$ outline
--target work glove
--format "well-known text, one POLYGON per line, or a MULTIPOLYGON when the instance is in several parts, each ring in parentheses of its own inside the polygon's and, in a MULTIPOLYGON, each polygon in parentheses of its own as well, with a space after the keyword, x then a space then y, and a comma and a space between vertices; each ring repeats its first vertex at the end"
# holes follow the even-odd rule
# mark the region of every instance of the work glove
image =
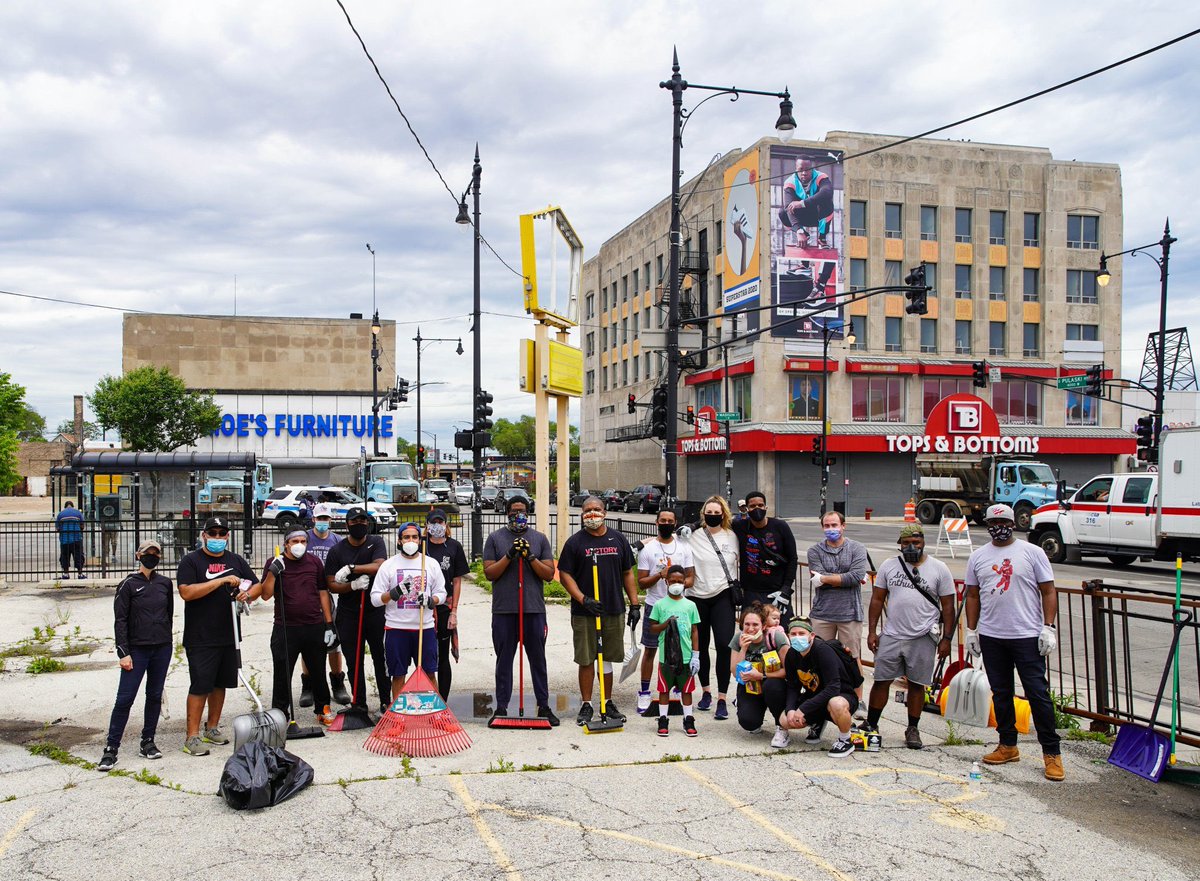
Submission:
POLYGON ((1057 646, 1057 639, 1055 627, 1052 625, 1043 625, 1041 632, 1038 638, 1038 650, 1040 655, 1044 657, 1054 652, 1057 646))
POLYGON ((519 555, 524 558, 529 558, 531 550, 528 540, 523 538, 519 538, 514 541, 514 545, 518 550, 519 555))
POLYGON ((520 556, 521 552, 518 545, 519 539, 514 541, 506 553, 507 559, 513 560, 520 556))
POLYGON ((641 605, 631 605, 628 610, 627 617, 627 626, 634 628, 641 619, 642 609, 641 605))
POLYGON ((340 646, 340 642, 333 624, 329 622, 326 626, 324 636, 324 642, 327 652, 332 654, 338 650, 340 646))
POLYGON ((813 571, 811 574, 810 580, 813 590, 823 588, 823 573, 813 571))
POLYGON ((437 604, 435 598, 432 594, 418 595, 418 606, 421 608, 433 609, 437 604))
POLYGON ((581 604, 586 614, 596 617, 601 617, 604 613, 604 607, 599 601, 592 598, 585 598, 581 604))
POLYGON ((387 592, 387 596, 393 601, 398 602, 403 594, 399 585, 395 585, 387 592))
POLYGON ((690 674, 695 675, 699 672, 700 666, 700 657, 698 652, 693 651, 690 658, 689 665, 690 674))
POLYGON ((351 584, 352 590, 359 591, 366 591, 370 585, 370 575, 362 575, 355 578, 351 584))
POLYGON ((271 561, 268 567, 270 572, 278 577, 284 570, 284 559, 280 556, 276 556, 271 561))
POLYGON ((351 574, 352 567, 349 565, 345 565, 338 570, 334 577, 336 582, 342 584, 349 583, 351 574))
POLYGON ((969 655, 978 657, 982 655, 982 651, 980 639, 977 630, 968 629, 966 632, 966 639, 965 643, 967 651, 969 655))
POLYGON ((688 539, 692 533, 692 528, 687 525, 681 525, 676 531, 676 535, 681 538, 688 539))

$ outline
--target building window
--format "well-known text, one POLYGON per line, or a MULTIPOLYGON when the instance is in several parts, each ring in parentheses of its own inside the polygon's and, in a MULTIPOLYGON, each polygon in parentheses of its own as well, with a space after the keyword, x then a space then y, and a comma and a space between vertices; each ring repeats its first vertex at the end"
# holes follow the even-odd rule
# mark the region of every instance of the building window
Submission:
POLYGON ((1067 247, 1077 249, 1098 249, 1098 229, 1099 217, 1087 215, 1068 215, 1067 234, 1067 247))
POLYGON ((595 294, 590 291, 586 297, 585 306, 585 315, 587 319, 594 319, 595 315, 595 294))
POLYGON ((601 367, 601 391, 607 391, 609 386, 608 383, 608 366, 601 367))
POLYGON ((1023 242, 1025 247, 1040 247, 1040 215, 1036 213, 1027 213, 1024 214, 1024 223, 1023 242))
POLYGON ((934 407, 944 398, 956 393, 974 393, 974 388, 971 379, 927 379, 922 382, 923 402, 923 420, 927 420, 934 407))
POLYGON ((655 274, 656 284, 661 285, 664 283, 664 276, 663 255, 657 255, 656 257, 655 274))
POLYGON ((640 290, 638 282, 639 282, 639 270, 635 268, 632 272, 632 284, 631 289, 635 297, 640 290))
POLYGON ((1099 326, 1091 324, 1072 324, 1068 323, 1066 326, 1066 340, 1071 341, 1099 341, 1099 326))
POLYGON ((623 318, 620 320, 621 340, 621 344, 624 345, 628 343, 628 318, 623 318))
POLYGON ((922 318, 920 325, 920 351, 923 353, 937 353, 937 320, 930 318, 922 318))
POLYGON ((593 357, 595 353, 595 332, 589 332, 586 336, 586 340, 585 355, 588 357, 593 357))
POLYGON ((789 410, 789 418, 795 420, 820 420, 822 416, 821 404, 824 398, 822 391, 822 373, 805 373, 791 376, 790 381, 791 404, 789 410))
POLYGON ((859 258, 852 258, 850 261, 850 267, 849 290, 854 291, 866 288, 867 260, 859 258))
POLYGON ((1026 357, 1039 357, 1041 353, 1040 346, 1040 325, 1036 323, 1025 323, 1023 327, 1023 355, 1026 357))
POLYGON ((903 422, 903 400, 904 378, 897 376, 857 376, 852 379, 852 419, 857 422, 903 422))
POLYGON ((1067 270, 1067 284, 1066 299, 1068 303, 1093 304, 1098 303, 1098 295, 1096 279, 1097 272, 1093 270, 1067 270))
POLYGON ((645 290, 650 290, 651 286, 651 273, 650 269, 651 265, 648 260, 643 267, 643 282, 645 290))
POLYGON ((955 208, 955 242, 960 243, 970 243, 972 239, 971 233, 972 209, 968 208, 955 208))
POLYGON ((706 383, 695 386, 696 409, 707 406, 711 407, 718 411, 722 410, 721 399, 722 383, 718 381, 706 383))
POLYGON ((714 231, 715 235, 715 253, 718 254, 722 253, 723 247, 723 225, 722 221, 718 220, 715 223, 715 227, 714 231))
POLYGON ((868 337, 869 323, 867 315, 860 315, 852 319, 854 335, 854 342, 849 348, 854 351, 866 351, 869 347, 868 337))
POLYGON ((607 350, 608 346, 608 326, 601 326, 600 331, 600 347, 602 351, 607 350))
POLYGON ((1066 395, 1066 425, 1095 426, 1099 425, 1099 418, 1100 400, 1077 392, 1068 391, 1066 395))
POLYGON ((899 317, 887 317, 885 320, 885 350, 889 352, 898 352, 903 351, 902 328, 902 319, 899 317))
POLYGON ((1041 412, 1041 387, 1033 382, 1017 380, 1002 380, 992 385, 992 406, 1001 424, 1022 425, 1037 425, 1042 423, 1041 412))
POLYGON ((902 238, 901 207, 900 203, 885 203, 885 238, 902 238))
POLYGON ((956 320, 955 325, 955 353, 961 355, 972 353, 972 345, 971 320, 956 320))
POLYGON ((595 370, 588 370, 585 374, 585 394, 593 394, 595 391, 595 370))
POLYGON ((1005 340, 1006 330, 1006 326, 1005 322, 999 321, 993 321, 989 323, 989 355, 998 355, 1003 356, 1006 352, 1006 345, 1005 340))
POLYGON ((621 363, 621 386, 623 387, 629 385, 628 372, 628 361, 624 359, 621 363))
POLYGON ((636 356, 631 358, 632 370, 632 383, 637 384, 640 380, 640 359, 636 356))
POLYGON ((751 399, 752 375, 735 376, 731 381, 731 411, 740 413, 740 420, 744 422, 752 420, 752 403, 751 399))
POLYGON ((643 354, 644 364, 644 375, 646 380, 650 380, 652 377, 652 357, 650 353, 643 354))
POLYGON ((866 201, 851 200, 850 204, 850 235, 859 236, 866 236, 867 232, 867 222, 866 201))
POLYGON ((601 311, 606 313, 609 307, 608 292, 608 287, 606 286, 602 288, 601 295, 602 295, 601 304, 601 311))
POLYGON ((1006 279, 1006 268, 993 266, 989 268, 989 299, 994 300, 1004 300, 1006 297, 1005 285, 1006 279))
POLYGON ((989 244, 994 245, 1006 245, 1006 235, 1005 231, 1006 221, 1006 211, 1001 211, 993 210, 989 212, 989 244))
POLYGON ((632 332, 632 339, 637 341, 639 334, 639 326, 641 322, 640 312, 631 312, 630 320, 632 332))
POLYGON ((972 266, 968 265, 957 264, 955 267, 955 299, 970 299, 972 296, 972 266))
POLYGON ((885 271, 884 284, 890 286, 899 286, 901 282, 902 265, 901 261, 890 261, 885 261, 885 271))
POLYGON ((920 239, 928 241, 937 241, 937 206, 923 206, 920 209, 920 239))
POLYGON ((926 271, 926 283, 930 288, 927 293, 927 297, 937 297, 937 285, 938 265, 935 263, 925 263, 926 271))
POLYGON ((1027 302, 1035 302, 1039 301, 1039 289, 1040 271, 1036 268, 1025 268, 1023 271, 1023 300, 1027 302))

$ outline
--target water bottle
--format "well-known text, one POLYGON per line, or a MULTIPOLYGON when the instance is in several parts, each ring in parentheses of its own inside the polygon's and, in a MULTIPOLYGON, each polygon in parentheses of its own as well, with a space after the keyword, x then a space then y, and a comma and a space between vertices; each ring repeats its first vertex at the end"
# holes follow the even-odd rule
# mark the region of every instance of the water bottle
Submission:
POLYGON ((973 762, 969 773, 969 780, 973 783, 980 783, 982 780, 982 769, 978 761, 973 762))

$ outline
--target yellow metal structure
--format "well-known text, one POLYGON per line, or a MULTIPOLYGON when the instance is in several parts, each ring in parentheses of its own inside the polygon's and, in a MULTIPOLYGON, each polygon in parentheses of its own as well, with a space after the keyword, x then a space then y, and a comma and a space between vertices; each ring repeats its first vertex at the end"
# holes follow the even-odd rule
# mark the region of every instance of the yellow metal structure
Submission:
MULTIPOLYGON (((582 267, 583 244, 560 207, 549 206, 541 211, 520 215, 519 222, 524 283, 524 308, 536 319, 561 329, 576 327, 582 267), (538 282, 534 220, 548 218, 553 222, 559 235, 569 248, 569 287, 564 311, 560 309, 557 301, 556 278, 552 280, 549 300, 541 297, 538 282)), ((552 260, 557 251, 551 250, 552 260)))

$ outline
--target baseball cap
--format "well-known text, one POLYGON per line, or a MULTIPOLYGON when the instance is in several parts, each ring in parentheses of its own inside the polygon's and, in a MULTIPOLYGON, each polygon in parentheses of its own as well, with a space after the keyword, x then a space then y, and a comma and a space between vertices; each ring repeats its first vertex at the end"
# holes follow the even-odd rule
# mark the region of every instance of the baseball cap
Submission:
POLYGON ((230 530, 228 518, 218 516, 214 516, 207 519, 204 525, 204 531, 207 532, 214 529, 219 529, 230 530))
POLYGON ((325 517, 332 518, 333 511, 331 505, 327 503, 320 503, 315 506, 313 514, 314 519, 325 517))
POLYGON ((347 522, 356 519, 369 519, 370 515, 364 507, 360 506, 353 506, 348 509, 346 513, 346 518, 347 522))
POLYGON ((903 539, 917 536, 924 537, 924 532, 922 527, 918 524, 909 523, 903 526, 899 534, 899 539, 903 539))
POLYGON ((440 508, 433 508, 427 515, 426 522, 428 523, 437 520, 445 522, 447 518, 445 511, 440 508))
POLYGON ((738 499, 737 501, 737 505, 739 508, 746 505, 746 500, 744 499, 738 499))
POLYGON ((985 521, 996 520, 1004 520, 1016 522, 1013 509, 1009 505, 1003 504, 993 504, 987 508, 984 517, 985 521))
POLYGON ((158 541, 153 539, 148 539, 141 542, 136 551, 137 556, 145 552, 152 549, 159 551, 161 554, 162 546, 158 541))

